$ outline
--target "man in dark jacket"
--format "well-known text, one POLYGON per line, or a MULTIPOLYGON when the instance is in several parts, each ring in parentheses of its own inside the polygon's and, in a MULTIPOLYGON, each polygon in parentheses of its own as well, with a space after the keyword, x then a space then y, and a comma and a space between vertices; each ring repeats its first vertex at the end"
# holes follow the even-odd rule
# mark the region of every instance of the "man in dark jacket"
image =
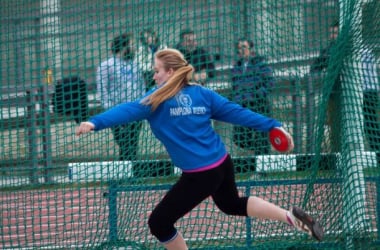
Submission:
MULTIPOLYGON (((270 105, 268 99, 268 95, 271 91, 274 85, 275 81, 271 67, 265 62, 263 57, 255 54, 253 50, 253 42, 245 38, 242 38, 237 41, 236 47, 239 59, 235 64, 232 70, 232 78, 233 100, 241 105, 250 109, 255 112, 264 114, 265 115, 270 115, 270 105)), ((270 145, 268 140, 268 136, 266 133, 258 132, 246 127, 234 126, 234 140, 235 144, 244 149, 254 150, 256 155, 268 154, 270 150, 270 145)))
MULTIPOLYGON (((330 128, 330 143, 332 152, 341 152, 341 133, 342 121, 341 106, 342 108, 341 99, 342 99, 341 95, 342 91, 341 86, 340 73, 338 73, 334 79, 332 83, 333 84, 331 94, 329 95, 327 111, 327 123, 330 128)), ((336 46, 339 33, 339 22, 335 21, 329 28, 329 44, 324 48, 320 52, 319 56, 315 59, 310 68, 310 73, 320 79, 327 73, 327 69, 334 59, 330 58, 336 46)))
POLYGON ((214 73, 215 67, 213 60, 206 49, 198 46, 196 34, 191 30, 183 30, 180 34, 180 42, 176 45, 176 49, 182 52, 186 60, 193 66, 195 70, 193 78, 195 81, 201 83, 203 86, 207 81, 207 80, 214 77, 214 73))

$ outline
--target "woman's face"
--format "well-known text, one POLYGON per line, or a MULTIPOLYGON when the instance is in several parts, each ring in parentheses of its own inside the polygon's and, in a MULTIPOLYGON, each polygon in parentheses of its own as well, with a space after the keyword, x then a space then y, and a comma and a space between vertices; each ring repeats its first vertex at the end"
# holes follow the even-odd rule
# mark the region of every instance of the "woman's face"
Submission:
POLYGON ((173 70, 173 69, 166 70, 163 65, 162 61, 158 60, 160 59, 155 58, 154 61, 154 74, 153 78, 158 86, 162 85, 163 84, 168 81, 168 80, 172 75, 174 71, 173 70))

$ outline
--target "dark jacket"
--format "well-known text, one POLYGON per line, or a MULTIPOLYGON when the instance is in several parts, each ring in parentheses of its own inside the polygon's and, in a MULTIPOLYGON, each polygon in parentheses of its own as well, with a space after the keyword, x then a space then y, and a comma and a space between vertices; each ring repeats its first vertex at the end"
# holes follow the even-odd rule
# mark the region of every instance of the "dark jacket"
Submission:
POLYGON ((310 72, 313 73, 318 73, 326 71, 329 63, 331 52, 331 51, 335 44, 335 42, 331 42, 327 47, 322 50, 321 50, 320 54, 315 60, 312 64, 310 68, 310 72))
POLYGON ((184 56, 188 63, 189 62, 194 68, 195 72, 200 72, 198 71, 206 70, 207 74, 209 78, 213 78, 215 74, 215 66, 213 60, 211 56, 206 50, 206 49, 199 47, 192 51, 188 51, 183 48, 180 44, 177 44, 176 49, 177 49, 182 52, 184 56))
POLYGON ((260 56, 255 56, 250 58, 246 64, 246 66, 242 58, 238 61, 237 61, 232 70, 232 76, 233 100, 239 103, 245 103, 257 100, 259 98, 266 98, 267 95, 272 89, 274 87, 275 81, 271 67, 264 61, 264 57, 260 56))

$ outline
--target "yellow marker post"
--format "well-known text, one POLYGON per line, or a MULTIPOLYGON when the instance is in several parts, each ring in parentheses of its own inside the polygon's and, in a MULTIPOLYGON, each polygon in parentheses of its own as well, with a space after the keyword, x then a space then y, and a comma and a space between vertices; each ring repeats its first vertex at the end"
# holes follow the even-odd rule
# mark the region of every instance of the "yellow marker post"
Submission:
POLYGON ((45 79, 44 77, 44 82, 49 85, 53 83, 53 70, 51 69, 46 69, 45 71, 44 69, 44 73, 45 79))

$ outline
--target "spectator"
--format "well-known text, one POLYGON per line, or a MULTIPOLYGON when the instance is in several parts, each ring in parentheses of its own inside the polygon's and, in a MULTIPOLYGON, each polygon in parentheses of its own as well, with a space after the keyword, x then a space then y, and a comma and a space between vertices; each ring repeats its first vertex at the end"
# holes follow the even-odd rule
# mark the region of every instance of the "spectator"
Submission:
POLYGON ((379 92, 379 78, 377 72, 377 65, 375 57, 372 51, 368 48, 362 48, 359 53, 361 56, 361 62, 362 76, 359 78, 363 80, 362 88, 363 86, 363 105, 364 127, 364 131, 369 145, 371 149, 376 152, 377 160, 380 167, 380 130, 378 114, 378 106, 379 102, 378 98, 379 92))
MULTIPOLYGON (((341 103, 341 94, 342 90, 341 88, 340 73, 338 72, 335 78, 331 93, 328 100, 327 123, 330 128, 330 134, 331 152, 341 152, 341 136, 340 136, 342 124, 341 103)), ((328 46, 321 50, 320 54, 312 64, 310 69, 310 73, 315 76, 317 74, 325 74, 330 63, 331 55, 336 46, 336 42, 338 38, 339 30, 339 22, 335 21, 329 28, 329 42, 328 46)))
POLYGON ((338 37, 339 31, 339 23, 340 22, 336 21, 329 28, 329 42, 328 46, 321 50, 320 54, 317 58, 312 64, 310 69, 311 73, 316 73, 325 72, 327 69, 330 57, 331 51, 335 45, 338 37))
MULTIPOLYGON (((132 33, 126 33, 114 38, 111 45, 111 50, 112 56, 108 59, 100 64, 98 68, 96 77, 98 94, 103 108, 108 109, 121 103, 125 102, 132 101, 139 97, 145 93, 145 85, 138 65, 134 62, 135 50, 135 45, 132 33)), ((119 160, 136 160, 139 134, 142 123, 140 122, 136 122, 125 125, 119 126, 112 128, 112 132, 115 140, 119 147, 119 160)))
MULTIPOLYGON (((238 59, 232 70, 232 80, 233 100, 243 106, 255 112, 270 116, 270 104, 268 99, 268 95, 271 91, 274 85, 275 81, 272 70, 265 61, 263 57, 258 55, 254 51, 254 45, 252 41, 245 38, 240 38, 236 44, 238 59)), ((267 133, 256 131, 251 128, 239 126, 234 126, 233 132, 233 137, 235 144, 244 149, 254 150, 256 155, 268 154, 270 150, 270 146, 267 133)))
POLYGON ((139 63, 142 70, 143 75, 147 89, 149 89, 154 86, 153 73, 153 64, 154 54, 159 50, 166 48, 167 46, 163 45, 160 40, 156 32, 152 28, 148 28, 140 31, 139 45, 137 51, 136 59, 139 63))
POLYGON ((184 54, 185 58, 189 63, 193 65, 194 69, 193 80, 203 85, 209 80, 207 79, 213 78, 215 73, 215 68, 214 61, 205 48, 198 46, 197 37, 193 30, 185 30, 181 31, 180 36, 180 42, 175 47, 184 54))

